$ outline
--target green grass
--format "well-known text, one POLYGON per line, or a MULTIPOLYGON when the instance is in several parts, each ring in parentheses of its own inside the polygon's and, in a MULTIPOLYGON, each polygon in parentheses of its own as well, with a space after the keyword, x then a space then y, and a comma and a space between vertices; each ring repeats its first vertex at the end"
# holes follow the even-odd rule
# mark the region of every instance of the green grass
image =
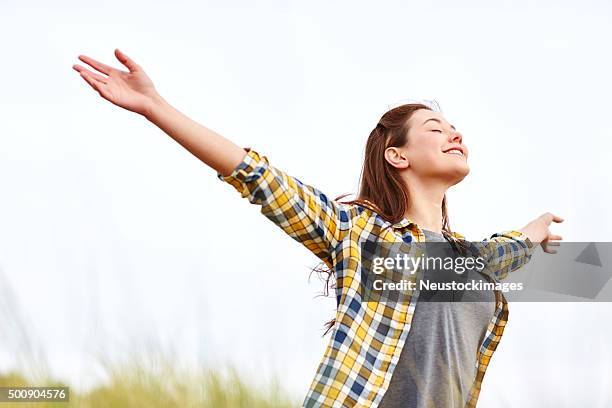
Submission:
MULTIPOLYGON (((0 408, 8 407, 21 408, 52 408, 82 407, 86 408, 103 407, 123 408, 132 407, 209 407, 222 408, 227 407, 238 408, 299 407, 302 401, 283 390, 276 379, 263 387, 247 381, 239 375, 237 370, 230 366, 220 369, 203 369, 196 371, 179 368, 167 358, 144 361, 134 361, 120 365, 104 364, 108 374, 109 380, 85 392, 79 393, 70 388, 70 402, 42 403, 0 403, 0 408)), ((12 372, 0 375, 0 386, 70 386, 47 377, 36 379, 27 379, 23 374, 12 372)))

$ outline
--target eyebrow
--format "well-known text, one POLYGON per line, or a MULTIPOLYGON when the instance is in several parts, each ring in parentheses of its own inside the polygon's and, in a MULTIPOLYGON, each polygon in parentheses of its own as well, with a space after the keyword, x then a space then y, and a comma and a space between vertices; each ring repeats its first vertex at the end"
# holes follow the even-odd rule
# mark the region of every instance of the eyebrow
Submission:
MULTIPOLYGON (((427 119, 425 122, 424 121, 422 125, 423 125, 429 121, 431 120, 439 122, 441 125, 442 123, 439 119, 435 118, 431 118, 427 119)), ((450 125, 451 128, 456 131, 456 128, 452 125, 450 125)))

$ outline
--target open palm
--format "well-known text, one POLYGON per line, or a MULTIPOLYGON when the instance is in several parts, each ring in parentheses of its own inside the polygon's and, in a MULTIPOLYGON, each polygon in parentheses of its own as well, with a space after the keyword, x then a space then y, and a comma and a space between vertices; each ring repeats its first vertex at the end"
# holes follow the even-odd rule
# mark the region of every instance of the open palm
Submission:
POLYGON ((82 66, 77 64, 73 65, 73 69, 80 73, 84 80, 105 99, 120 107, 140 114, 145 115, 153 102, 158 95, 153 83, 141 67, 118 49, 115 49, 115 57, 129 70, 128 72, 116 69, 84 55, 79 55, 79 59, 93 68, 100 73, 93 72, 82 66))

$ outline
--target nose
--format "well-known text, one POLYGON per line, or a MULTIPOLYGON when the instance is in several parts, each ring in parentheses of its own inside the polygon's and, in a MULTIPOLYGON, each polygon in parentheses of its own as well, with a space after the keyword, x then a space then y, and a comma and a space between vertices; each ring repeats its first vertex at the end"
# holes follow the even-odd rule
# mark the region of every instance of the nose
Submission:
POLYGON ((462 137, 461 133, 457 131, 453 131, 451 134, 450 140, 451 144, 453 142, 460 144, 462 143, 462 137))

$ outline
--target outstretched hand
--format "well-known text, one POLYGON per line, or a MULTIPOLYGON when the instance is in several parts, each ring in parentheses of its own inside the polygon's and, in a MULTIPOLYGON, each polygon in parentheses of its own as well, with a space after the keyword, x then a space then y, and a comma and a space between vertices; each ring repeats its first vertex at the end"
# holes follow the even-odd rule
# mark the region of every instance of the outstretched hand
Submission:
POLYGON ((555 242, 563 239, 560 235, 552 234, 549 227, 552 222, 559 223, 564 221, 563 219, 549 212, 547 212, 529 223, 524 227, 520 231, 527 235, 532 242, 536 244, 538 243, 543 247, 544 252, 553 254, 557 251, 549 248, 550 247, 555 246, 559 246, 559 242, 555 242))
POLYGON ((127 72, 109 66, 84 55, 78 55, 80 60, 100 73, 94 72, 78 64, 73 64, 73 69, 80 73, 81 77, 103 98, 118 106, 136 113, 146 116, 154 103, 159 97, 152 81, 141 67, 119 49, 115 49, 114 53, 116 57, 128 70, 127 72))

